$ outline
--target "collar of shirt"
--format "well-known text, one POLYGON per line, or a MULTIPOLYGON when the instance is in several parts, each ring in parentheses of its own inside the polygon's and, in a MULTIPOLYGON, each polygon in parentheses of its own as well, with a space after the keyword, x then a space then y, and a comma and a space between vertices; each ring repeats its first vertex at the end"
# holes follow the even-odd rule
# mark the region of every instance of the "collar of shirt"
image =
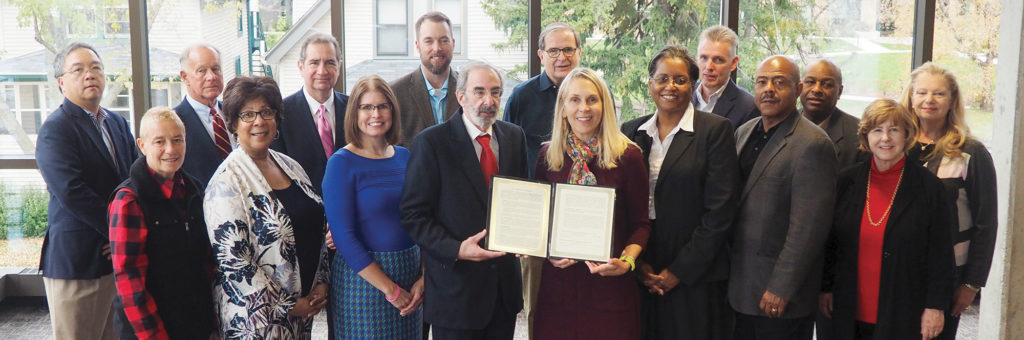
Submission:
POLYGON ((425 85, 429 95, 430 96, 439 100, 446 98, 449 82, 449 77, 446 77, 444 82, 439 90, 440 94, 435 97, 435 91, 426 75, 426 73, 421 71, 421 73, 423 76, 425 85))
POLYGON ((462 111, 462 117, 463 121, 470 139, 475 141, 476 137, 482 134, 487 134, 491 136, 492 143, 496 139, 493 133, 493 125, 488 127, 486 131, 482 131, 476 127, 472 121, 468 117, 468 113, 462 111))
POLYGON ((426 73, 421 70, 428 95, 430 99, 430 104, 436 125, 444 122, 444 113, 449 82, 449 77, 445 77, 445 80, 440 89, 434 89, 427 78, 426 73))
MULTIPOLYGON (((203 122, 208 124, 212 124, 212 117, 210 113, 211 108, 205 104, 201 103, 187 94, 184 96, 191 106, 203 122)), ((222 120, 226 120, 224 116, 220 106, 220 102, 218 100, 217 105, 217 110, 222 120)))
POLYGON ((725 84, 709 96, 706 102, 701 94, 701 90, 702 82, 698 82, 694 92, 694 97, 697 102, 700 109, 707 112, 711 112, 716 104, 718 100, 728 85, 728 83, 725 84))
POLYGON ((321 105, 325 106, 326 112, 325 114, 328 121, 332 127, 332 132, 334 131, 333 127, 336 126, 334 116, 335 118, 335 106, 333 103, 333 93, 325 102, 321 103, 311 96, 309 92, 303 89, 303 93, 308 105, 309 104, 310 112, 315 122, 318 118, 316 115, 321 105))
POLYGON ((180 171, 175 173, 174 177, 170 179, 167 179, 161 176, 147 166, 147 170, 152 177, 157 183, 163 196, 168 199, 178 197, 184 197, 184 181, 180 171))
MULTIPOLYGON (((694 131, 693 125, 694 107, 692 103, 690 103, 683 116, 678 123, 676 129, 673 129, 665 139, 667 141, 680 130, 690 132, 694 131)), ((657 113, 656 113, 638 128, 640 130, 646 131, 649 136, 657 142, 661 140, 659 137, 659 132, 657 124, 657 113)))
POLYGON ((541 76, 538 80, 539 81, 538 86, 541 92, 551 89, 557 90, 559 86, 555 85, 548 75, 547 75, 545 71, 542 71, 541 76))

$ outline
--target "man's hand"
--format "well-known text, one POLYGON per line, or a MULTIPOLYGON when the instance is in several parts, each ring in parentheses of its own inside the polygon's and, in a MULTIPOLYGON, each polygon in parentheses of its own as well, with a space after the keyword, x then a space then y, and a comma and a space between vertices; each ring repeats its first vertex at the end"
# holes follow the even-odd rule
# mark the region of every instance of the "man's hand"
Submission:
POLYGON ((775 318, 780 317, 784 314, 787 303, 784 299, 767 290, 766 290, 759 304, 759 308, 770 318, 775 318))
POLYGON ((480 247, 478 242, 486 235, 487 231, 486 229, 468 238, 462 242, 459 249, 457 258, 460 260, 466 260, 478 262, 499 257, 506 255, 506 252, 498 252, 486 250, 480 247))
POLYGON ((834 298, 833 293, 829 292, 819 293, 819 309, 822 314, 826 317, 831 319, 832 318, 831 314, 833 310, 834 298))
POLYGON ((968 309, 976 297, 977 291, 967 287, 966 285, 961 285, 956 288, 954 295, 953 302, 950 314, 955 317, 959 317, 961 313, 968 309))

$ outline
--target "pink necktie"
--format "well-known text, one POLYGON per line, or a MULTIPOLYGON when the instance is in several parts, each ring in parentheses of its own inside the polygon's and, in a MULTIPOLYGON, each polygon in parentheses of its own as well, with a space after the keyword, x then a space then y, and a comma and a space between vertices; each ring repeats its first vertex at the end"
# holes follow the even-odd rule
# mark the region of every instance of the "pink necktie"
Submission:
POLYGON ((334 146, 332 129, 325 116, 326 110, 325 106, 321 105, 317 112, 318 119, 317 120, 317 128, 323 148, 327 158, 330 158, 334 151, 334 146))

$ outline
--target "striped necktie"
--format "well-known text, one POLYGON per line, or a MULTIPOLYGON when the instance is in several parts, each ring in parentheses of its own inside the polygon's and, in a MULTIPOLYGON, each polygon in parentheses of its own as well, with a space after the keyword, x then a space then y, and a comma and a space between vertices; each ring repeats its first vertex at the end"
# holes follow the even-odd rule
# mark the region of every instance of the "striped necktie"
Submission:
POLYGON ((219 116, 214 108, 210 108, 210 112, 213 121, 214 139, 220 155, 223 160, 231 151, 231 146, 225 125, 223 121, 219 116))

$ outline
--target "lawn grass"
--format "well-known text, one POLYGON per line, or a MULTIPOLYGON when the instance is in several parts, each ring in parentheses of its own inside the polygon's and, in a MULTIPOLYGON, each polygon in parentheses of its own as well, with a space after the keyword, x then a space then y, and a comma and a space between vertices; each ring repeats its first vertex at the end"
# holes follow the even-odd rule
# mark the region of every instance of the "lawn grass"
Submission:
POLYGON ((37 268, 39 264, 43 238, 38 237, 36 238, 25 238, 10 240, 0 240, 0 267, 16 267, 37 268))

